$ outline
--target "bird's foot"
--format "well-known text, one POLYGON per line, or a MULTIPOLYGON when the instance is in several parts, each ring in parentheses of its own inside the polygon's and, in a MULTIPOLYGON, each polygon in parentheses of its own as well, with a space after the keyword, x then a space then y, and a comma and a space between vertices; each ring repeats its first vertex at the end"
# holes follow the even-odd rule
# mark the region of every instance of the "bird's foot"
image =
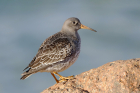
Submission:
POLYGON ((62 76, 59 78, 59 82, 64 82, 70 79, 74 79, 74 76, 70 76, 66 77, 62 76))
POLYGON ((66 77, 62 76, 56 72, 52 72, 55 74, 60 77, 58 82, 58 79, 57 81, 55 77, 55 79, 57 83, 62 82, 64 82, 70 79, 74 79, 74 76, 70 76, 66 77))
POLYGON ((70 79, 74 79, 74 76, 70 76, 66 77, 62 76, 58 79, 61 80, 65 80, 63 79, 67 80, 70 79))

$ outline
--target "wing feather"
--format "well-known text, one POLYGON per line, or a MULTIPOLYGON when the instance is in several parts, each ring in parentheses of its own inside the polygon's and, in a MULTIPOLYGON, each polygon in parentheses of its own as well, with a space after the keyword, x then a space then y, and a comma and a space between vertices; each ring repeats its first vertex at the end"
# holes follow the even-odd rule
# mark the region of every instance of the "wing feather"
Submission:
MULTIPOLYGON (((70 41, 66 38, 59 38, 57 39, 50 43, 51 42, 47 43, 48 41, 49 40, 44 41, 42 45, 40 47, 37 54, 33 59, 26 69, 29 68, 31 68, 29 72, 34 72, 31 70, 39 69, 45 65, 48 65, 58 62, 65 60, 65 58, 70 56, 70 54, 71 56, 73 52, 73 48, 70 41)), ((26 73, 28 73, 27 71, 26 73)))

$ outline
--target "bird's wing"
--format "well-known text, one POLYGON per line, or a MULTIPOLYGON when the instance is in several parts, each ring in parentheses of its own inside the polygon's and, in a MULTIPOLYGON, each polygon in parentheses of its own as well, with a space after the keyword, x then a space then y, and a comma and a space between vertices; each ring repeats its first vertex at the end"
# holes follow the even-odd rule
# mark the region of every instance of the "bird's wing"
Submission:
MULTIPOLYGON (((40 47, 37 54, 33 59, 27 68, 24 69, 30 68, 32 69, 36 69, 40 68, 45 65, 50 65, 57 62, 63 61, 65 58, 70 56, 71 54, 72 56, 73 50, 72 46, 70 42, 67 38, 59 38, 50 43, 47 43, 47 40, 43 42, 43 43, 40 47)), ((26 72, 28 72, 27 70, 26 72)))

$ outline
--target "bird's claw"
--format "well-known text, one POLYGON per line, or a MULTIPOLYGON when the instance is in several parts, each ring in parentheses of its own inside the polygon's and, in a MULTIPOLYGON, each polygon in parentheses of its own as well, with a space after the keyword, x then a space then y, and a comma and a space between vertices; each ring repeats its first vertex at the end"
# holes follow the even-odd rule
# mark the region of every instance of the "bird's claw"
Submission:
POLYGON ((73 74, 72 76, 69 76, 67 77, 62 76, 58 79, 61 81, 66 81, 70 79, 74 79, 74 78, 73 74))

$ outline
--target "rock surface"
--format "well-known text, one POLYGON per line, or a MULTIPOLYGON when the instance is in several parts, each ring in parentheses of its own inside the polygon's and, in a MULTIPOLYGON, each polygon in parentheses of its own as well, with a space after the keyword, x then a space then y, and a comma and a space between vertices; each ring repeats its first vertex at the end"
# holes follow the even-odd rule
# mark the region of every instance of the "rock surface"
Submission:
POLYGON ((69 80, 66 82, 62 82, 54 85, 48 88, 42 92, 40 93, 140 93, 140 58, 136 58, 138 59, 123 60, 119 60, 112 62, 110 62, 106 64, 95 69, 90 69, 92 70, 87 71, 75 76, 75 79, 71 80, 69 80))

